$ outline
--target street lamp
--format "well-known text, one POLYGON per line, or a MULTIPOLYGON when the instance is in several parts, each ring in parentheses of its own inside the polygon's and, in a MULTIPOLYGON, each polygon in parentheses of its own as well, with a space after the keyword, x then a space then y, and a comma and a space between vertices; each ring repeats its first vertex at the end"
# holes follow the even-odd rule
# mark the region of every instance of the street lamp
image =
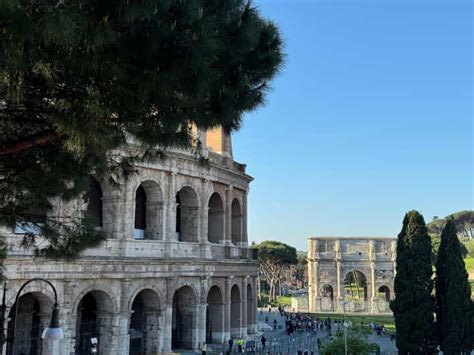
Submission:
MULTIPOLYGON (((20 288, 15 298, 16 312, 15 316, 15 320, 13 330, 13 334, 15 333, 17 317, 17 314, 19 306, 19 299, 23 290, 26 286, 32 282, 37 281, 41 281, 46 283, 50 286, 53 291, 54 295, 54 304, 50 326, 45 329, 42 334, 42 339, 52 340, 61 339, 64 337, 64 332, 60 325, 59 320, 59 310, 57 293, 52 283, 45 279, 39 278, 34 278, 25 282, 20 288)), ((1 341, 0 348, 3 352, 3 344, 7 341, 4 334, 5 310, 6 307, 5 302, 6 282, 4 285, 4 295, 2 304, 1 309, 0 317, 1 335, 1 341)))
POLYGON ((345 307, 348 302, 347 301, 343 301, 343 319, 344 337, 344 347, 345 355, 349 354, 348 353, 347 344, 347 331, 348 323, 346 322, 346 318, 345 307))

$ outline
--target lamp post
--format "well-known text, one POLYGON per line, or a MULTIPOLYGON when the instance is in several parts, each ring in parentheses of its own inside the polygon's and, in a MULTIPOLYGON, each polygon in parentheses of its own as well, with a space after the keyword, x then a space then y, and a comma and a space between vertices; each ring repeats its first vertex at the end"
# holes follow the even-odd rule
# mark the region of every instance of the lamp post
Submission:
MULTIPOLYGON (((54 303, 50 325, 43 332, 41 338, 51 340, 62 339, 64 336, 63 330, 60 326, 59 321, 59 310, 57 292, 55 288, 51 282, 45 279, 41 278, 34 278, 25 282, 20 288, 15 298, 16 311, 15 316, 15 320, 13 330, 13 334, 15 334, 18 308, 20 307, 18 302, 22 292, 25 287, 32 282, 37 281, 41 281, 46 283, 50 286, 53 291, 54 295, 54 303)), ((6 307, 5 303, 6 281, 4 284, 3 297, 0 316, 1 335, 0 342, 0 354, 4 353, 3 352, 3 346, 6 341, 4 324, 5 322, 5 311, 6 307)))
POLYGON ((344 350, 345 355, 349 354, 348 353, 347 344, 347 331, 348 323, 346 322, 346 318, 345 307, 347 303, 348 302, 344 300, 342 304, 343 304, 343 318, 344 336, 344 350))

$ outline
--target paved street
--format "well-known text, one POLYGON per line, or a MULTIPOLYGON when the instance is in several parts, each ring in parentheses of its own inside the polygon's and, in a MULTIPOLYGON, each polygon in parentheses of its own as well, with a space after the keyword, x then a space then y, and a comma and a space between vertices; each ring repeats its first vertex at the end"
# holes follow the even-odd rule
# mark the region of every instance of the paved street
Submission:
MULTIPOLYGON (((267 308, 263 309, 258 309, 258 316, 257 318, 259 322, 264 322, 268 319, 268 324, 273 326, 274 321, 276 318, 278 327, 277 331, 265 332, 264 334, 268 341, 267 350, 272 353, 297 354, 298 350, 312 352, 318 355, 317 338, 320 338, 322 344, 329 341, 330 335, 326 330, 318 330, 317 333, 309 332, 296 332, 291 336, 287 335, 285 328, 285 320, 280 316, 275 308, 269 313, 267 308)), ((397 350, 394 342, 392 342, 388 336, 379 336, 374 333, 368 337, 370 341, 379 345, 381 349, 381 353, 386 355, 397 354, 397 350)), ((257 351, 262 347, 260 341, 257 341, 257 351)), ((332 336, 336 331, 336 327, 332 326, 332 336)))

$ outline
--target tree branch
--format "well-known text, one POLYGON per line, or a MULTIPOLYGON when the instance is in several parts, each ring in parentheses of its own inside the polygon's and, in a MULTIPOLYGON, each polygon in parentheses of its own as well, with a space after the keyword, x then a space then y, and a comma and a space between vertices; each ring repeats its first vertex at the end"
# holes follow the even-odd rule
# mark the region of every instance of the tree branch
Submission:
POLYGON ((35 146, 42 145, 53 142, 61 138, 54 129, 50 129, 48 130, 42 131, 27 137, 20 138, 9 142, 6 142, 0 145, 0 157, 13 154, 18 153, 31 148, 35 146))

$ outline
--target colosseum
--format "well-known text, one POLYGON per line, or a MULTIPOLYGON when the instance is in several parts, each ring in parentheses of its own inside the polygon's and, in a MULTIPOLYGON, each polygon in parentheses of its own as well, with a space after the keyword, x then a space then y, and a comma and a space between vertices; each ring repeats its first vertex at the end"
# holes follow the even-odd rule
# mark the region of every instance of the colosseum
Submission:
POLYGON ((383 314, 390 313, 389 303, 394 297, 394 279, 396 267, 396 238, 378 237, 313 237, 308 240, 308 283, 309 288, 308 297, 309 311, 315 313, 336 313, 353 312, 383 314))
POLYGON ((248 248, 247 225, 247 196, 252 178, 245 173, 245 165, 233 161, 231 138, 219 129, 198 132, 206 164, 190 151, 170 150, 161 162, 136 165, 137 173, 117 185, 110 184, 107 179, 91 180, 90 190, 83 197, 71 202, 55 201, 53 210, 47 213, 57 216, 80 214, 89 216, 107 236, 107 240, 98 248, 88 250, 74 262, 57 262, 33 257, 19 245, 26 227, 22 226, 1 230, 9 247, 9 255, 5 262, 6 292, 5 330, 8 338, 2 354, 90 354, 96 347, 99 354, 149 354, 185 349, 197 349, 200 343, 222 343, 231 337, 246 336, 255 332, 257 266, 248 248), (44 281, 32 281, 22 291, 17 305, 14 299, 23 283, 35 278, 43 278, 52 283, 57 292, 60 324, 64 331, 64 339, 52 341, 41 341, 42 330, 49 325, 54 299, 53 289, 44 281))

